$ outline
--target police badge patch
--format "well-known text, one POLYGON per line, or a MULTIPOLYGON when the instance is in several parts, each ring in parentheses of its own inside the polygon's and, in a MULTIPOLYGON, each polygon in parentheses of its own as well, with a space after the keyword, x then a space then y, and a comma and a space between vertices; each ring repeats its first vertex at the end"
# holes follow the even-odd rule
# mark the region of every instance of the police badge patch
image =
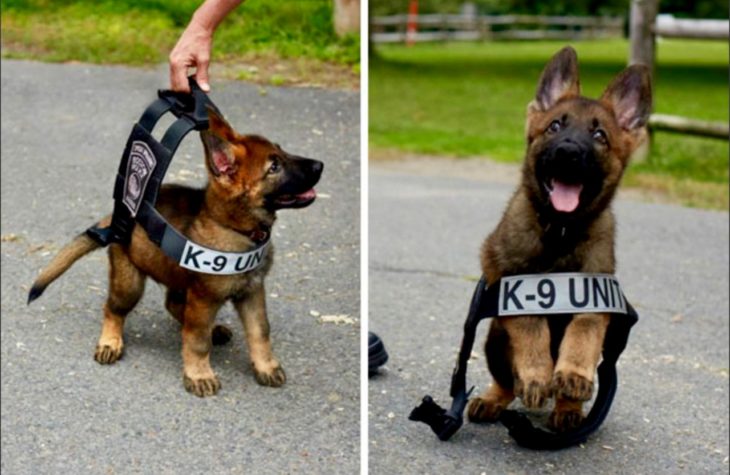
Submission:
POLYGON ((123 202, 129 209, 133 217, 136 215, 143 198, 147 184, 156 165, 156 160, 152 151, 146 143, 142 141, 134 141, 132 144, 127 166, 124 189, 123 202))

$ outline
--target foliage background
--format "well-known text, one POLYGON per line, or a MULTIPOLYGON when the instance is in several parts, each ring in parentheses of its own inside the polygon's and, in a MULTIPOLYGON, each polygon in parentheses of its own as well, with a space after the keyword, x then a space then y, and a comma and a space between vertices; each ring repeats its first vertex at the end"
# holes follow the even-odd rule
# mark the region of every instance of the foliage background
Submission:
MULTIPOLYGON (((473 0, 470 2, 476 5, 480 13, 487 14, 504 14, 511 13, 557 15, 613 15, 624 16, 628 15, 628 0, 555 0, 551 1, 539 0, 473 0)), ((679 17, 710 18, 728 18, 728 3, 724 0, 661 0, 660 7, 661 13, 672 13, 679 17)), ((370 0, 370 15, 386 15, 404 13, 408 11, 409 0, 370 0)), ((426 13, 457 13, 464 2, 463 0, 419 0, 419 12, 426 13)))
MULTIPOLYGON (((3 57, 28 57, 52 61, 77 61, 99 63, 119 63, 141 65, 163 63, 201 0, 0 0, 2 12, 2 27, 3 57)), ((219 27, 214 38, 213 60, 221 60, 244 57, 255 53, 273 55, 284 58, 308 58, 353 66, 359 63, 359 34, 338 39, 332 27, 332 0, 251 0, 244 3, 230 14, 219 27)))

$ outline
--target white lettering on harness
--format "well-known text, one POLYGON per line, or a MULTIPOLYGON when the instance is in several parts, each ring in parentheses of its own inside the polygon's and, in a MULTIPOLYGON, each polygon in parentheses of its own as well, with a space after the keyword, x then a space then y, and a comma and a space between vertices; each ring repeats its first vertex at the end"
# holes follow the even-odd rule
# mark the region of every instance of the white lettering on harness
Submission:
POLYGON ((225 252, 209 249, 194 243, 187 240, 179 261, 179 266, 198 272, 210 274, 228 275, 248 272, 257 268, 263 264, 266 251, 268 248, 268 242, 252 251, 241 253, 225 252))
POLYGON ((570 314, 579 313, 626 312, 626 302, 618 282, 612 274, 555 273, 553 274, 537 274, 502 277, 501 282, 498 309, 498 316, 553 314, 563 313, 570 314))

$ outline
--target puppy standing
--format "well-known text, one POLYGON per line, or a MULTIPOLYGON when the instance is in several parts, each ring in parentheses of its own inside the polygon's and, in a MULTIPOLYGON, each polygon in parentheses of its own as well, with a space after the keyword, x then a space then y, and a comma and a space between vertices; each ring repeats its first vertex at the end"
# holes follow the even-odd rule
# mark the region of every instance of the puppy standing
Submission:
MULTIPOLYGON (((617 76, 597 101, 580 96, 576 52, 568 46, 554 56, 542 72, 535 99, 528 106, 526 130, 528 146, 520 184, 495 231, 484 242, 481 257, 482 268, 489 285, 504 276, 556 272, 614 273, 614 220, 610 203, 631 155, 646 138, 646 125, 651 108, 650 72, 643 66, 631 66, 617 76)), ((610 316, 606 314, 578 314, 559 317, 518 316, 493 319, 485 346, 489 370, 494 378, 491 386, 480 396, 470 400, 468 414, 471 421, 494 421, 516 396, 529 408, 540 408, 550 396, 555 396, 555 407, 548 420, 553 430, 564 431, 576 427, 583 420, 582 405, 592 397, 594 377, 610 316)))
MULTIPOLYGON (((135 226, 129 245, 113 244, 109 246, 109 293, 104 309, 103 326, 94 357, 101 365, 117 362, 123 352, 123 328, 126 317, 142 297, 146 278, 150 277, 167 287, 165 307, 182 325, 182 354, 184 366, 184 387, 200 397, 216 394, 221 384, 209 364, 211 343, 224 343, 230 339, 230 330, 221 326, 213 326, 217 312, 226 301, 232 302, 243 324, 255 378, 259 384, 279 387, 286 381, 285 374, 271 347, 265 301, 264 279, 273 261, 273 247, 269 244, 261 266, 251 272, 231 275, 214 275, 193 272, 181 267, 151 242, 142 228, 135 226)), ((226 121, 211 109, 209 113, 210 129, 201 133, 209 178, 206 189, 195 189, 179 186, 165 186, 161 188, 156 208, 175 228, 197 243, 209 248, 231 252, 246 252, 270 235, 278 209, 306 207, 315 200, 316 194, 312 188, 319 180, 323 167, 321 162, 291 155, 263 137, 238 135, 226 121)), ((40 296, 47 286, 67 270, 74 262, 100 245, 83 233, 64 248, 41 273, 30 291, 29 302, 40 296)), ((112 219, 108 216, 99 223, 103 227, 108 226, 112 219)))

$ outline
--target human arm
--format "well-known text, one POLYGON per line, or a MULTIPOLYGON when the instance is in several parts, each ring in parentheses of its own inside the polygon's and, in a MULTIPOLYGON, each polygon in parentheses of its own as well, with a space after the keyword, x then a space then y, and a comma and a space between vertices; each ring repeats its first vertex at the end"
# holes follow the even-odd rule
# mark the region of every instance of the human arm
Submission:
POLYGON ((170 76, 170 85, 172 90, 180 92, 190 92, 187 76, 189 68, 193 66, 196 70, 194 76, 203 91, 209 92, 210 88, 208 80, 208 70, 211 52, 213 34, 220 23, 234 8, 241 4, 243 0, 206 0, 194 13, 190 22, 179 39, 169 56, 170 76))

